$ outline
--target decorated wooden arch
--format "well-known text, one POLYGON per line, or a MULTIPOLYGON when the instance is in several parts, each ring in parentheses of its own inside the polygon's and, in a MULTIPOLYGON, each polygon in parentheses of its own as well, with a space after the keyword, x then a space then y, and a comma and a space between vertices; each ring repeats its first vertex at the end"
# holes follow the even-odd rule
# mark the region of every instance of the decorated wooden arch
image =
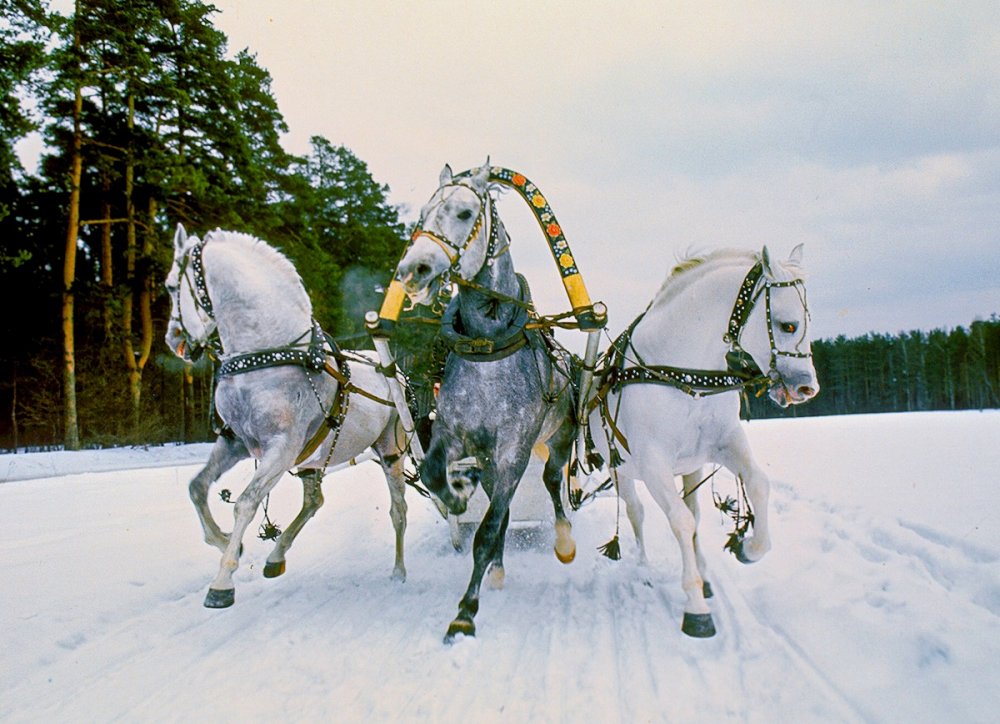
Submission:
MULTIPOLYGON (((603 304, 593 305, 572 251, 560 225, 546 198, 535 184, 522 174, 507 168, 492 166, 489 181, 513 188, 527 204, 539 225, 557 267, 573 313, 581 330, 601 330, 606 325, 607 317, 603 304)), ((404 304, 406 295, 397 273, 389 284, 379 315, 381 331, 386 331, 398 321, 404 304)), ((457 174, 455 178, 471 176, 477 169, 470 169, 457 174)))

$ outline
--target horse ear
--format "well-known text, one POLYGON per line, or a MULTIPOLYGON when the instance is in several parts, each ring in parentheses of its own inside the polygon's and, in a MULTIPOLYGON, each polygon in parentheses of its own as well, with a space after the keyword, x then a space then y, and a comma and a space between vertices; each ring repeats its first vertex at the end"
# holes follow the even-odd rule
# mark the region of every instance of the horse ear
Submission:
POLYGON ((485 190, 488 184, 490 175, 490 163, 488 155, 485 164, 479 168, 472 178, 473 185, 481 192, 485 190))
POLYGON ((446 163, 440 174, 439 179, 439 186, 443 186, 451 183, 453 178, 453 173, 450 165, 446 163))
POLYGON ((789 256, 788 260, 789 264, 798 267, 800 267, 802 263, 804 244, 800 243, 794 247, 789 256))
POLYGON ((185 245, 188 237, 185 229, 181 223, 178 223, 175 231, 174 242, 175 251, 179 253, 183 251, 185 245))
POLYGON ((765 275, 773 278, 774 276, 771 265, 770 253, 766 244, 762 249, 760 257, 763 269, 765 275))

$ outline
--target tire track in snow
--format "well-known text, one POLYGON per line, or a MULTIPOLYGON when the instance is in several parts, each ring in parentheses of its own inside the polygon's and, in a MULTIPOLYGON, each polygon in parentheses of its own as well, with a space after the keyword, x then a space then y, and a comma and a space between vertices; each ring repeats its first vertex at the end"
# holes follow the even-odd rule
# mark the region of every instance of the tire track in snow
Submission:
MULTIPOLYGON (((732 635, 736 643, 736 649, 754 657, 759 656, 773 644, 790 661, 789 672, 797 676, 805 675, 812 687, 821 691, 833 710, 829 712, 813 712, 829 719, 843 722, 854 721, 860 722, 871 721, 870 717, 835 684, 822 668, 815 663, 804 649, 776 623, 759 610, 742 592, 737 581, 720 566, 713 567, 713 574, 723 585, 714 598, 727 614, 723 618, 733 629, 732 635)), ((756 693, 745 689, 743 694, 751 698, 756 693)), ((779 687, 787 682, 775 681, 775 686, 779 687)), ((767 655, 773 660, 773 650, 767 655)))

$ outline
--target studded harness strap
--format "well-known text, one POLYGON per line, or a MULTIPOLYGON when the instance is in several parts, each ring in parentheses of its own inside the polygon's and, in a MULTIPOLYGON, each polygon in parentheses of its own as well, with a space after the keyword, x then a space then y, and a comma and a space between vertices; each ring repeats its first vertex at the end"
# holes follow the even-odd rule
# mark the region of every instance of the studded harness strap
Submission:
POLYGON ((771 288, 794 287, 800 288, 804 285, 801 279, 785 281, 765 281, 763 285, 759 285, 763 272, 763 264, 759 261, 749 270, 740 287, 723 338, 731 347, 726 355, 727 369, 722 371, 682 368, 665 365, 647 365, 632 345, 632 333, 649 309, 643 311, 612 344, 605 358, 605 368, 599 373, 603 380, 595 396, 589 401, 588 411, 601 406, 602 415, 615 439, 628 451, 627 439, 617 427, 608 402, 608 395, 630 384, 659 384, 671 386, 695 398, 743 389, 757 388, 758 395, 782 379, 777 367, 778 356, 810 358, 812 353, 778 350, 774 338, 771 310, 771 288), (765 313, 770 349, 769 370, 765 374, 739 343, 743 330, 755 305, 763 292, 765 299, 765 313), (631 357, 638 363, 630 367, 626 364, 631 357))
MULTIPOLYGON (((337 434, 346 415, 350 393, 356 393, 385 406, 394 407, 393 403, 351 383, 348 364, 335 342, 322 329, 315 319, 309 329, 286 346, 233 355, 225 355, 216 329, 208 343, 221 363, 216 373, 219 378, 232 376, 270 367, 292 365, 301 367, 308 372, 323 372, 335 380, 338 386, 329 410, 324 413, 323 422, 296 459, 295 464, 299 464, 311 456, 331 431, 337 434), (330 356, 337 360, 339 368, 328 361, 330 356), (302 345, 308 335, 309 341, 302 345)), ((188 264, 193 272, 189 288, 196 304, 210 318, 214 319, 214 308, 208 292, 204 274, 203 253, 205 240, 193 246, 181 263, 181 276, 185 278, 188 264)), ((178 321, 190 345, 190 336, 178 315, 178 321)), ((314 385, 313 390, 322 410, 323 404, 314 385)))

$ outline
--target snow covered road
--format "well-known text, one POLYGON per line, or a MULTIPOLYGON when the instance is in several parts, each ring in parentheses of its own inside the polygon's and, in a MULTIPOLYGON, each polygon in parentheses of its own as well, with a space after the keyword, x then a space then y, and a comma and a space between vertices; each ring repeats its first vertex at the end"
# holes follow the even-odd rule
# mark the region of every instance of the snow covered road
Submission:
MULTIPOLYGON (((700 532, 712 572, 717 637, 699 641, 682 635, 678 552, 661 513, 643 492, 650 565, 639 567, 627 523, 622 519, 623 561, 609 561, 595 550, 614 534, 616 501, 603 497, 573 515, 578 559, 565 567, 551 554, 552 530, 512 532, 504 591, 483 590, 477 637, 445 647, 441 640, 468 580, 471 561, 451 548, 446 524, 426 500, 410 493, 406 583, 391 582, 393 534, 388 515, 388 493, 376 465, 369 463, 326 478, 326 504, 289 552, 287 574, 271 581, 259 575, 270 546, 248 535, 233 609, 203 609, 202 598, 218 564, 218 552, 203 544, 186 485, 198 467, 161 458, 153 468, 67 474, 0 484, 0 563, 6 579, 0 599, 0 721, 427 721, 442 722, 995 721, 1000 691, 993 667, 1000 658, 1000 546, 992 499, 1000 462, 1000 411, 755 421, 748 427, 758 458, 773 477, 773 550, 762 562, 744 567, 721 549, 730 526, 711 507, 707 489, 700 532)), ((287 524, 300 501, 299 481, 288 476, 271 498, 270 518, 287 524)), ((249 475, 246 465, 223 480, 235 492, 249 475)), ((216 515, 231 521, 228 506, 216 500, 216 515)), ((18 459, 30 456, 0 456, 0 471, 18 459)), ((89 453, 64 455, 80 467, 89 453)), ((722 494, 733 487, 728 476, 716 483, 722 494)))

